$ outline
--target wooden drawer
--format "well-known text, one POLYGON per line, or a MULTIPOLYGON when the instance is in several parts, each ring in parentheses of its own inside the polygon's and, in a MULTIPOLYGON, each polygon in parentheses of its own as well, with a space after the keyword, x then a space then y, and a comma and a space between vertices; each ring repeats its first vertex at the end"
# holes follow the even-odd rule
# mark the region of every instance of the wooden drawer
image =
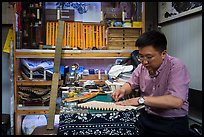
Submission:
POLYGON ((108 36, 111 37, 119 36, 123 36, 123 29, 108 29, 108 36))
POLYGON ((142 31, 140 30, 142 29, 124 29, 124 30, 123 34, 124 32, 124 36, 138 36, 136 37, 140 36, 142 31))
POLYGON ((125 47, 135 47, 135 41, 125 41, 124 44, 125 47))
POLYGON ((139 38, 137 37, 125 37, 124 36, 123 41, 134 41, 134 42, 139 38))
POLYGON ((123 37, 110 37, 109 39, 108 37, 108 42, 115 42, 122 41, 123 42, 124 41, 123 37))
POLYGON ((107 45, 108 47, 121 46, 122 47, 124 43, 123 41, 109 41, 107 45))

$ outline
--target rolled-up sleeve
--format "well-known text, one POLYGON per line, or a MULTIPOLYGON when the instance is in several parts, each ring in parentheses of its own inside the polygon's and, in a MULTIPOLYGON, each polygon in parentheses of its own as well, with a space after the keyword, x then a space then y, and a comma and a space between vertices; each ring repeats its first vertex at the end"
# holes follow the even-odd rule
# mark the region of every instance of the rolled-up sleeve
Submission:
POLYGON ((129 83, 132 89, 133 90, 137 88, 138 88, 140 83, 139 82, 139 76, 141 72, 140 73, 142 65, 143 64, 139 64, 135 70, 133 72, 130 78, 127 82, 128 83, 129 83))

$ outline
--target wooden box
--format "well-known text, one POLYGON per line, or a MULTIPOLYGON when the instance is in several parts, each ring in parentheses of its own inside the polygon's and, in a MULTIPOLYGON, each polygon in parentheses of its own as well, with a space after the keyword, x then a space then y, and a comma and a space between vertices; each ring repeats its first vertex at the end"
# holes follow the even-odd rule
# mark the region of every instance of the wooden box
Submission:
POLYGON ((111 27, 109 28, 108 29, 108 33, 107 38, 108 36, 107 43, 107 48, 110 50, 137 50, 136 46, 135 48, 135 43, 138 38, 141 34, 142 33, 142 29, 138 28, 134 28, 130 27, 132 28, 116 27, 111 27))

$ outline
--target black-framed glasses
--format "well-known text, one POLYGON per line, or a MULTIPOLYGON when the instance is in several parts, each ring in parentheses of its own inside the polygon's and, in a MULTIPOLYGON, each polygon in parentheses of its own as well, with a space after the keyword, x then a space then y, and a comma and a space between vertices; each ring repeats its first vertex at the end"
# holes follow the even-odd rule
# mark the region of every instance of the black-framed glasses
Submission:
POLYGON ((141 62, 145 60, 149 62, 150 61, 153 59, 153 56, 146 56, 139 54, 137 55, 137 59, 141 62))

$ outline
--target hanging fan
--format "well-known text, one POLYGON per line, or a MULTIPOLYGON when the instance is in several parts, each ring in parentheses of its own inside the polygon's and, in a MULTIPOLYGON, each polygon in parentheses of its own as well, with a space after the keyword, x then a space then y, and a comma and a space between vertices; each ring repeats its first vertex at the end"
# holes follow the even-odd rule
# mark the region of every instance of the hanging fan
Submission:
POLYGON ((47 125, 47 120, 45 116, 46 115, 26 115, 24 119, 23 118, 22 126, 22 130, 24 135, 31 135, 35 128, 39 126, 47 125))

